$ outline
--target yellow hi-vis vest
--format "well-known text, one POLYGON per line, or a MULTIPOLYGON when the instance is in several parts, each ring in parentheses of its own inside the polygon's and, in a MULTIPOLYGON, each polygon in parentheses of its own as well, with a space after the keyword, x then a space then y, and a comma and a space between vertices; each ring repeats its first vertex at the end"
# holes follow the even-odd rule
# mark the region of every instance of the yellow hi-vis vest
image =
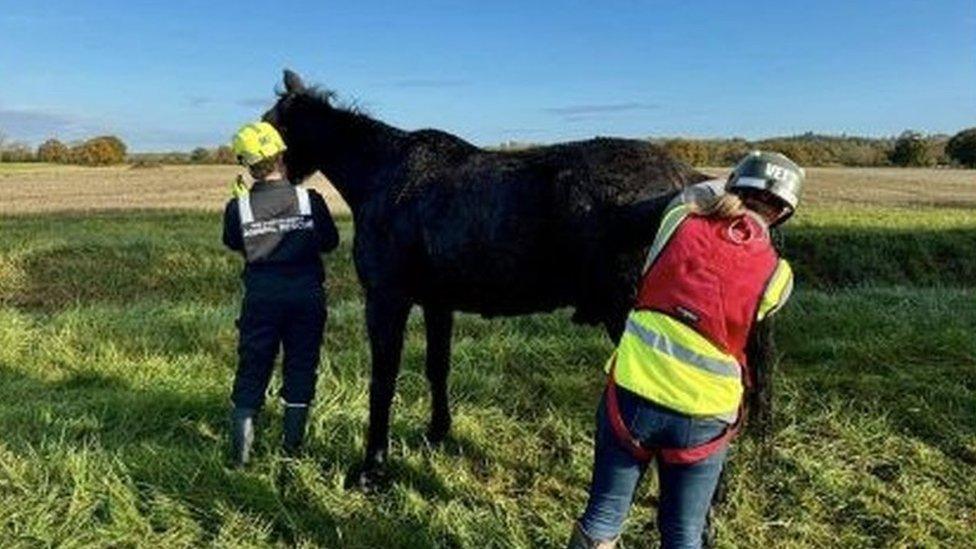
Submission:
POLYGON ((792 272, 787 262, 777 257, 768 240, 768 234, 747 245, 718 237, 732 222, 699 217, 683 231, 682 227, 691 215, 689 206, 679 206, 666 213, 649 255, 635 308, 628 316, 625 331, 612 358, 607 364, 607 372, 614 365, 615 384, 662 406, 691 416, 714 417, 734 421, 741 403, 744 384, 744 334, 751 326, 779 309, 788 298, 792 288, 792 272), (686 284, 683 302, 681 289, 675 290, 673 299, 654 298, 665 285, 680 286, 684 280, 652 278, 667 273, 686 273, 692 277, 703 262, 720 262, 727 259, 729 265, 711 265, 696 284, 686 284), (706 337, 708 331, 694 325, 717 320, 722 323, 747 307, 749 314, 739 320, 739 337, 722 340, 706 337), (743 275, 754 282, 743 284, 742 280, 725 281, 723 275, 754 266, 761 270, 743 275), (686 240, 668 256, 667 245, 672 238, 686 240), (739 298, 728 300, 726 293, 733 291, 743 294, 739 298), (701 294, 687 295, 688 287, 702 290, 701 294), (699 250, 709 252, 704 258, 693 255, 699 250), (660 269, 653 268, 659 258, 663 262, 660 269), (673 310, 662 310, 663 305, 674 306, 673 310), (672 262, 670 271, 664 262, 672 262))

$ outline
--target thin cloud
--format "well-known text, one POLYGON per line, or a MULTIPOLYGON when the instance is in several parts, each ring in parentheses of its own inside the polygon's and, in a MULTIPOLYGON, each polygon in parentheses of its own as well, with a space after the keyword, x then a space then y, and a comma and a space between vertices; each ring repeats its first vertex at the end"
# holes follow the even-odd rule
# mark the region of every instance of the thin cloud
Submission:
POLYGON ((237 105, 242 107, 249 108, 263 108, 270 107, 274 102, 274 98, 259 98, 256 97, 252 98, 247 98, 241 99, 237 101, 237 105))
POLYGON ((199 146, 211 146, 229 141, 229 129, 224 136, 219 129, 209 130, 192 130, 163 127, 141 126, 136 125, 126 132, 127 141, 134 151, 187 150, 199 146))
POLYGON ((633 102, 624 102, 620 103, 594 104, 583 104, 571 105, 560 107, 552 107, 543 109, 546 113, 567 118, 576 118, 591 115, 622 113, 644 110, 650 110, 659 108, 659 105, 651 103, 633 102))
POLYGON ((215 101, 214 97, 198 96, 191 96, 187 98, 187 104, 191 107, 200 107, 208 105, 214 103, 215 101))
POLYGON ((0 113, 0 130, 4 131, 9 138, 28 141, 38 141, 52 137, 57 137, 63 139, 73 139, 97 133, 105 133, 104 127, 76 116, 48 110, 33 109, 1 108, 0 113))
POLYGON ((393 87, 402 88, 448 88, 465 86, 469 84, 468 81, 457 79, 402 79, 390 83, 393 87))
POLYGON ((503 128, 499 131, 510 134, 536 134, 541 133, 547 131, 547 130, 543 128, 529 127, 510 127, 508 128, 503 128))
POLYGON ((229 139, 228 135, 223 135, 220 130, 199 131, 131 123, 125 129, 91 118, 46 109, 2 107, 0 111, 0 130, 8 140, 30 144, 38 144, 51 137, 68 142, 107 134, 118 135, 134 151, 157 150, 187 150, 192 147, 222 143, 229 139))

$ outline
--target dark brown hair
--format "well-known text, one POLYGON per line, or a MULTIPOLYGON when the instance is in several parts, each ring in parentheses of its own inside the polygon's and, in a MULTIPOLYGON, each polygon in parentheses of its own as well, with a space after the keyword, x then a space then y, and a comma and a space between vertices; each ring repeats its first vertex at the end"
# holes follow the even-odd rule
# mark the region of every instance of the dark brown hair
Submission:
POLYGON ((252 165, 248 168, 251 175, 255 180, 262 180, 278 168, 278 164, 281 159, 281 154, 277 154, 252 165))

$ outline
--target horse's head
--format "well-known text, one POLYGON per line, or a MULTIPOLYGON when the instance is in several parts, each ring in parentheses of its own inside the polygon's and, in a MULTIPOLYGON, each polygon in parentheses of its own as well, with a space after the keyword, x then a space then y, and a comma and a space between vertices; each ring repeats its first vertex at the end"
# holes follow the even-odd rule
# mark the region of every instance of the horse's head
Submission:
POLYGON ((322 155, 328 151, 327 136, 322 133, 328 128, 323 119, 333 110, 330 104, 331 92, 325 92, 312 87, 306 87, 299 75, 287 69, 284 72, 284 91, 278 92, 278 99, 274 106, 262 115, 262 119, 276 127, 281 134, 287 146, 284 158, 290 180, 295 183, 299 183, 320 169, 324 159, 322 155))

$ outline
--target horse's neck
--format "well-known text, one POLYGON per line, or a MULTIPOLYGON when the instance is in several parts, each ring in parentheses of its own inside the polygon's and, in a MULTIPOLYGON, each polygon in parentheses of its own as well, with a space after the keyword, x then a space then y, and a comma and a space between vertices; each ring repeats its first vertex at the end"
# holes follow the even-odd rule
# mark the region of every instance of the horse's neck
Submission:
POLYGON ((336 121, 335 132, 325 156, 328 160, 319 168, 333 184, 352 209, 356 209, 377 193, 385 191, 392 182, 389 178, 382 175, 390 173, 393 166, 402 161, 404 153, 403 138, 405 132, 376 121, 365 121, 347 113, 336 121))

